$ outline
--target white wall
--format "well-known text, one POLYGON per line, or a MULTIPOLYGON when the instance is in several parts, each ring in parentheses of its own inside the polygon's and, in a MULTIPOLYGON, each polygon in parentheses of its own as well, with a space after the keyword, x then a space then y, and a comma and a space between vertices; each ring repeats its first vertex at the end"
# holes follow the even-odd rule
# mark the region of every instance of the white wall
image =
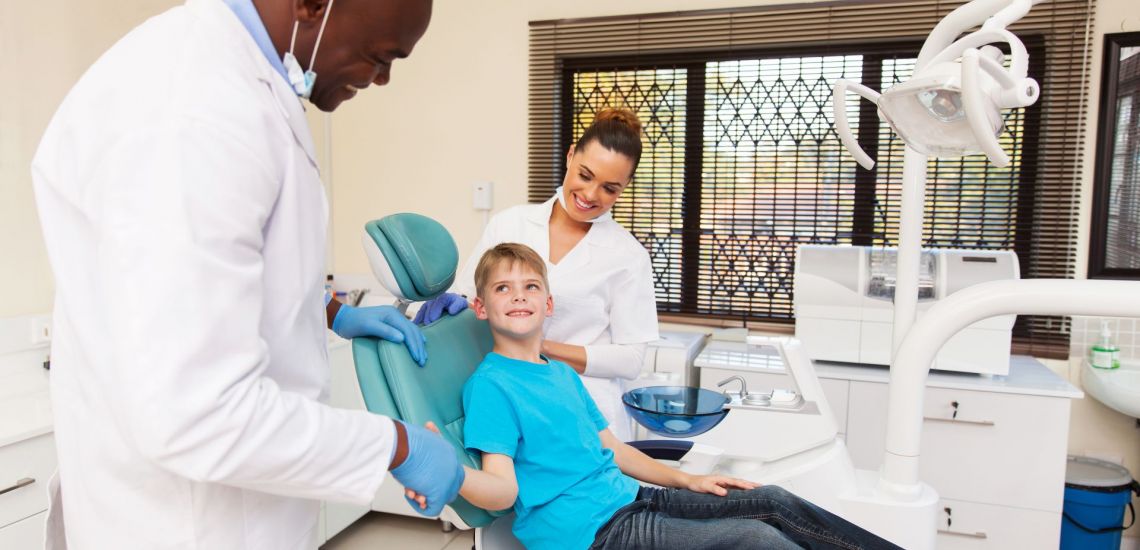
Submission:
POLYGON ((0 75, 4 75, 4 84, 0 88, 0 255, 0 317, 46 312, 51 309, 53 286, 34 205, 30 174, 30 163, 43 130, 67 91, 94 60, 125 32, 148 17, 180 2, 173 0, 117 0, 110 2, 91 0, 37 0, 26 2, 5 0, 0 3, 0 75))

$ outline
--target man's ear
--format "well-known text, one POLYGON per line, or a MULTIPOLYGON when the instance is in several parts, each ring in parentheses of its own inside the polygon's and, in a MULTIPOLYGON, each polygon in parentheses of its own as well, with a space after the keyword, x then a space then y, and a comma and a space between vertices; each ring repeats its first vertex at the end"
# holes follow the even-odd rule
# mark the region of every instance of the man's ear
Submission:
POLYGON ((329 5, 329 0, 293 0, 294 4, 294 13, 296 20, 302 23, 313 22, 321 22, 329 5))
POLYGON ((483 320, 487 320, 488 318, 485 304, 481 298, 477 296, 474 300, 472 306, 477 319, 483 320))

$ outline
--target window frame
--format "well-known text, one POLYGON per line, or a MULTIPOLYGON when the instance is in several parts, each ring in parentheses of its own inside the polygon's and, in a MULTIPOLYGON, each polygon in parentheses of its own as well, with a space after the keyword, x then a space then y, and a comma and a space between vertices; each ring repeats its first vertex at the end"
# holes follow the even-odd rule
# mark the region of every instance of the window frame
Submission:
MULTIPOLYGON (((573 75, 585 71, 627 71, 666 67, 687 68, 687 85, 685 151, 685 196, 683 212, 682 249, 699 249, 704 124, 705 68, 707 63, 720 61, 844 55, 863 55, 863 84, 879 92, 883 60, 893 57, 917 57, 923 41, 909 38, 871 42, 766 47, 722 50, 687 51, 678 53, 568 56, 558 58, 561 88, 558 100, 558 134, 562 152, 572 144, 574 113, 573 75)), ((714 325, 735 324, 746 326, 790 327, 795 323, 794 314, 787 317, 767 317, 701 312, 697 308, 700 274, 699 254, 686 254, 681 257, 681 299, 676 310, 659 308, 659 315, 670 319, 701 322, 714 325)), ((1037 170, 1041 153, 1037 131, 1023 134, 1023 165, 1018 175, 1017 220, 1014 227, 1014 250, 1021 259, 1032 255, 1033 216, 1037 170)), ((877 166, 868 171, 856 165, 851 245, 864 246, 873 245, 877 175, 877 166)), ((879 118, 876 105, 862 100, 859 111, 859 131, 855 138, 874 158, 878 152, 879 118)), ((1029 75, 1040 80, 1045 67, 1047 53, 1043 36, 1030 34, 1021 37, 1030 53, 1029 75)), ((1025 125, 1040 129, 1041 101, 1025 110, 1025 125)), ((566 158, 561 156, 557 165, 557 173, 566 173, 566 158)), ((1020 263, 1021 277, 1028 270, 1029 262, 1023 259, 1020 263)))
MULTIPOLYGON (((1089 255, 1087 277, 1093 279, 1140 280, 1140 268, 1114 268, 1106 266, 1107 258, 1108 218, 1113 150, 1115 143, 1117 108, 1116 110, 1119 73, 1119 56, 1122 47, 1140 47, 1140 32, 1105 34, 1104 39, 1101 84, 1094 163, 1093 194, 1089 239, 1089 255)), ((1136 105, 1133 112, 1140 111, 1140 105, 1136 105)))

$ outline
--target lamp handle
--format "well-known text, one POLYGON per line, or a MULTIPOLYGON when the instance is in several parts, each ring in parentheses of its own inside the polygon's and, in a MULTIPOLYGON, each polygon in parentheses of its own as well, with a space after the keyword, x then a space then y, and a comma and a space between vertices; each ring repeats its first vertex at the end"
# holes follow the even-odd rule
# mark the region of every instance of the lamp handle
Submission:
POLYGON ((840 79, 835 82, 833 90, 832 102, 835 130, 846 149, 864 169, 870 170, 875 166, 875 162, 861 147, 852 133, 846 111, 846 96, 848 89, 868 100, 877 104, 880 94, 861 84, 844 79, 840 79))
POLYGON ((1004 167, 1009 165, 1010 158, 1002 149, 998 140, 990 126, 980 80, 980 55, 977 49, 969 48, 962 55, 961 92, 962 105, 972 132, 982 151, 995 166, 1004 167))

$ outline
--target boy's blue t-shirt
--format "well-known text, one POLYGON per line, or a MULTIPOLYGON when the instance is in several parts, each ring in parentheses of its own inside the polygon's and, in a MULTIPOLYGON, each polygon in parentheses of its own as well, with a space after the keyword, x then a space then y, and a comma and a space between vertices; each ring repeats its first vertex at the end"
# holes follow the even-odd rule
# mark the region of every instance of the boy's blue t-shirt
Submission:
POLYGON ((514 507, 517 516, 513 532, 528 549, 586 549, 593 543, 597 531, 620 508, 634 501, 638 490, 637 482, 620 471, 613 459, 613 451, 602 447, 598 433, 608 425, 575 372, 563 363, 550 359, 548 364, 532 363, 489 353, 465 385, 463 399, 465 414, 464 439, 468 450, 507 455, 513 457, 519 492, 514 507))

